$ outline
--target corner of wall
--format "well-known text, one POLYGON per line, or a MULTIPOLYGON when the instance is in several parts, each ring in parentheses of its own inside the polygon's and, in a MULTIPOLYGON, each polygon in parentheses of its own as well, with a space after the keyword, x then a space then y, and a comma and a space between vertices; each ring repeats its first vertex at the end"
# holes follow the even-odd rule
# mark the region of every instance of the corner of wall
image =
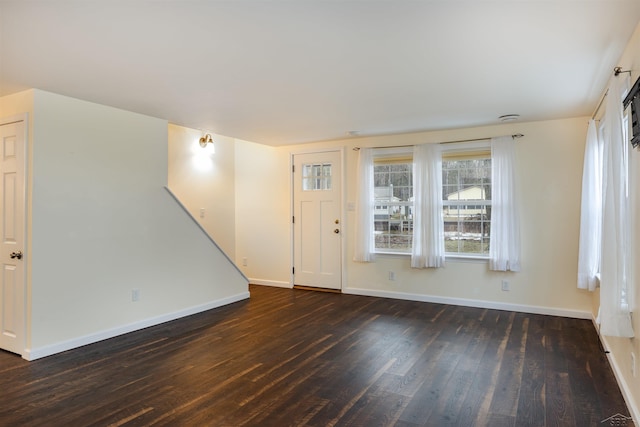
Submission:
POLYGON ((67 343, 84 342, 85 338, 98 339, 106 332, 126 330, 131 325, 140 325, 178 313, 186 313, 194 307, 213 306, 230 298, 248 297, 246 281, 202 232, 166 193, 168 124, 164 120, 37 90, 35 100, 33 164, 31 170, 33 191, 31 195, 33 248, 31 276, 31 341, 28 346, 34 354, 67 343), (136 301, 132 296, 134 288, 141 297, 136 301), (74 253, 73 264, 69 265, 69 253, 74 253))

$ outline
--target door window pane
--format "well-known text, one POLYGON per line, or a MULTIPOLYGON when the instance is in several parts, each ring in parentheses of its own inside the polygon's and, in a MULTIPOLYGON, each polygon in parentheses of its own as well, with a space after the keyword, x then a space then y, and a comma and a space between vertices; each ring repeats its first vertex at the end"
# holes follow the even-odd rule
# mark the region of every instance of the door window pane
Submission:
POLYGON ((302 168, 302 187, 303 191, 331 190, 332 186, 331 175, 332 177, 332 165, 329 163, 323 163, 321 164, 304 164, 302 168))

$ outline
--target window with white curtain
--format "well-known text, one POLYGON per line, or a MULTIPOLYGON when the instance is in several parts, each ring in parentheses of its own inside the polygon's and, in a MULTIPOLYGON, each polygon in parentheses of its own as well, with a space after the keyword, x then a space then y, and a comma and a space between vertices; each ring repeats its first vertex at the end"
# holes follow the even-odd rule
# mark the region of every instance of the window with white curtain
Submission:
POLYGON ((597 133, 595 122, 591 120, 588 128, 584 167, 578 273, 578 287, 593 290, 600 282, 600 306, 597 321, 600 325, 600 333, 607 336, 633 337, 634 333, 631 318, 633 295, 633 252, 631 207, 629 189, 629 180, 632 164, 629 160, 630 154, 628 112, 623 111, 622 102, 629 88, 629 76, 613 76, 609 84, 605 106, 605 112, 597 133))
POLYGON ((404 254, 411 255, 411 268, 443 267, 446 256, 481 258, 489 259, 489 269, 500 271, 520 271, 520 243, 515 143, 511 135, 468 143, 436 144, 423 144, 412 147, 375 149, 366 147, 360 150, 358 160, 356 213, 357 217, 355 234, 354 261, 373 262, 377 253, 404 254))
MULTIPOLYGON (((443 216, 445 250, 447 255, 454 256, 488 257, 489 251, 491 200, 491 164, 490 151, 483 149, 479 151, 442 150, 442 178, 443 216)), ((414 208, 413 179, 413 157, 406 153, 393 153, 386 150, 383 154, 374 157, 374 171, 373 236, 376 253, 411 254, 413 242, 414 208)))
POLYGON ((579 288, 594 291, 598 285, 601 269, 602 224, 603 208, 603 143, 604 139, 603 122, 599 127, 594 119, 588 122, 587 139, 585 146, 582 189, 580 233, 579 242, 578 277, 577 283, 579 288))

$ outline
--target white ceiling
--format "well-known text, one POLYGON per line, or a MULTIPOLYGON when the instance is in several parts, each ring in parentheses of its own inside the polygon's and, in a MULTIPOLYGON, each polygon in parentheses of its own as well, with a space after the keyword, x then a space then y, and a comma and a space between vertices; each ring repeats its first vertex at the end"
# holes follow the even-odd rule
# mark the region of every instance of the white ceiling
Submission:
POLYGON ((293 1, 107 0, 0 0, 0 96, 33 87, 170 120, 174 123, 261 143, 276 145, 340 138, 350 131, 359 131, 364 135, 466 127, 496 123, 499 115, 517 113, 526 121, 591 115, 640 17, 640 0, 484 0, 364 1, 299 0, 293 1))

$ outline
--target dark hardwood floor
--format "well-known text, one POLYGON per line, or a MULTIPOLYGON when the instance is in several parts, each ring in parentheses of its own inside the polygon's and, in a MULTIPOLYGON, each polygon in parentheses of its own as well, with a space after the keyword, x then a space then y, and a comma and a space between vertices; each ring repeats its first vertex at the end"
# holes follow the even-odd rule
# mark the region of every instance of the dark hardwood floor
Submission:
POLYGON ((591 322, 584 320, 338 294, 251 286, 251 299, 29 363, 9 353, 0 352, 0 426, 350 426, 600 426, 602 420, 617 414, 629 414, 591 322))

